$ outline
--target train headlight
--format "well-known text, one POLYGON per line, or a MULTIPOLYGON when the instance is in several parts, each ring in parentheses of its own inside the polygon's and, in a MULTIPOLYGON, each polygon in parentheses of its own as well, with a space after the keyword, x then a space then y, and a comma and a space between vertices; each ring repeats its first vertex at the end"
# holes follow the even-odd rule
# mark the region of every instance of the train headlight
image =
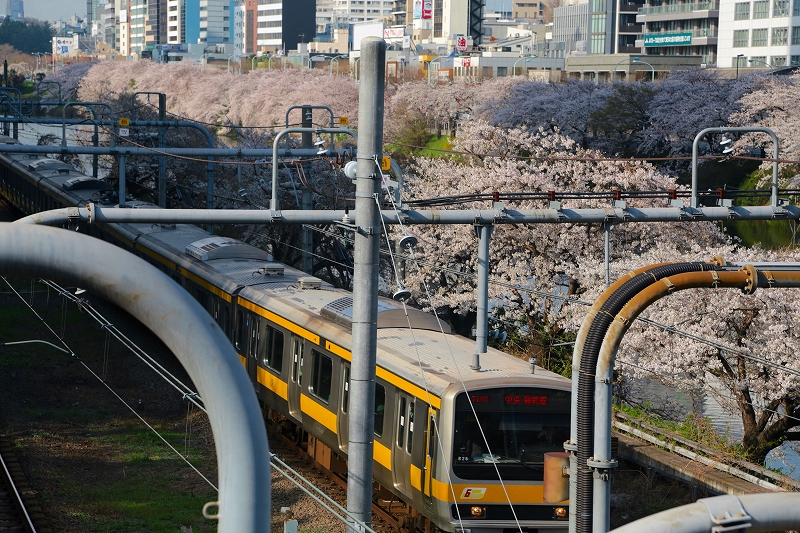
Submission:
POLYGON ((472 518, 485 518, 486 510, 486 508, 481 506, 471 506, 470 510, 472 518))
POLYGON ((554 518, 558 520, 563 520, 568 518, 568 508, 566 507, 556 507, 554 510, 554 518))

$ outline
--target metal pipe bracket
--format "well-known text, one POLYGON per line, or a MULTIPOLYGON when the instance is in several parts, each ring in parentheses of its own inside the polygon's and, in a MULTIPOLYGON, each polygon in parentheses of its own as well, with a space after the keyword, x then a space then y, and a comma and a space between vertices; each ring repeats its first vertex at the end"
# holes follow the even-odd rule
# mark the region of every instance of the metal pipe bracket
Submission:
POLYGON ((744 509, 738 497, 731 495, 724 495, 716 497, 698 500, 698 502, 703 504, 708 510, 712 523, 715 524, 711 529, 711 533, 743 532, 752 527, 751 518, 744 509))

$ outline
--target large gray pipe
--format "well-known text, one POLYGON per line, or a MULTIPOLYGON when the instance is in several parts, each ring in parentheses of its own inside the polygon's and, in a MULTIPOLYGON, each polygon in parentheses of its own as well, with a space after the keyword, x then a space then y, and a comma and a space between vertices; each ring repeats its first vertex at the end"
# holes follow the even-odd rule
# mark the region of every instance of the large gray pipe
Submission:
MULTIPOLYGON (((350 401, 349 428, 347 509, 353 516, 367 525, 371 524, 375 382, 376 376, 378 268, 381 229, 380 206, 375 202, 381 191, 381 179, 375 156, 382 156, 384 103, 384 80, 386 45, 381 38, 369 37, 361 41, 361 56, 364 67, 359 92, 359 130, 356 175, 356 193, 355 210, 359 226, 354 233, 354 279, 352 333, 351 399, 359 401, 350 401)), ((348 520, 348 533, 364 530, 348 520)))
POLYGON ((800 494, 794 493, 745 494, 739 497, 728 495, 698 500, 697 502, 658 513, 614 529, 612 533, 706 533, 710 531, 731 531, 752 533, 774 531, 797 530, 800 525, 800 494))
POLYGON ((219 531, 226 533, 255 533, 269 530, 271 495, 269 453, 265 427, 253 388, 232 346, 222 331, 209 315, 189 294, 162 272, 134 255, 103 241, 76 232, 34 225, 0 223, 0 271, 2 275, 53 279, 61 283, 77 285, 123 308, 156 334, 172 351, 184 367, 204 400, 215 440, 219 473, 219 531))

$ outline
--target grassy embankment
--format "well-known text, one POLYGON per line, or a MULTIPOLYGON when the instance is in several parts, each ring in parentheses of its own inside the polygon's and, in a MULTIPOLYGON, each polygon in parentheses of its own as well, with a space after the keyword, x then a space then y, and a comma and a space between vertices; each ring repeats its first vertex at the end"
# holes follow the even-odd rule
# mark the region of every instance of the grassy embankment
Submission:
MULTIPOLYGON (((216 531, 216 525, 203 519, 200 512, 205 502, 217 500, 217 493, 115 397, 82 363, 86 364, 166 439, 216 484, 213 444, 204 418, 196 409, 191 417, 195 428, 189 439, 185 403, 152 372, 72 304, 65 305, 61 296, 46 293, 39 284, 32 305, 57 334, 61 334, 77 358, 42 344, 0 346, 0 432, 16 446, 32 485, 39 491, 39 497, 54 530, 65 532, 178 532, 181 526, 191 526, 195 532, 216 531)), ((2 315, 0 322, 0 342, 40 339, 62 346, 60 342, 3 282, 0 292, 2 315)), ((164 364, 174 366, 178 363, 163 348, 149 340, 142 345, 152 355, 165 359, 164 364)), ((25 298, 30 298, 30 281, 14 282, 25 298)), ((170 368, 180 375, 181 368, 170 368)))

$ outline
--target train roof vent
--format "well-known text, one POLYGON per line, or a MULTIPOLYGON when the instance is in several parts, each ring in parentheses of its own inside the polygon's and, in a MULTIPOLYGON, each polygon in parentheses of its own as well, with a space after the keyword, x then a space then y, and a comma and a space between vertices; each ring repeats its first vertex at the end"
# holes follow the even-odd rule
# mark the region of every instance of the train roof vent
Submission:
MULTIPOLYGON (((411 308, 403 309, 401 305, 391 300, 380 298, 378 302, 378 315, 377 328, 407 328, 410 321, 412 328, 437 331, 442 330, 446 333, 450 333, 451 329, 448 324, 438 322, 433 315, 411 308)), ((346 327, 352 327, 353 302, 352 297, 347 296, 333 301, 322 308, 320 314, 324 317, 346 327)))
POLYGON ((308 276, 306 277, 302 277, 298 278, 298 285, 300 289, 317 289, 321 288, 322 282, 320 279, 313 277, 308 276))
POLYGON ((214 236, 193 242, 186 246, 185 252, 195 258, 204 261, 215 259, 231 259, 235 258, 244 259, 259 259, 270 260, 269 254, 262 250, 234 239, 218 236, 214 236))
POLYGON ((266 276, 282 276, 284 273, 284 265, 277 263, 269 263, 257 271, 266 276))
MULTIPOLYGON (((91 189, 108 190, 112 190, 113 188, 111 184, 105 181, 86 176, 77 176, 68 179, 62 184, 63 189, 68 190, 91 189)), ((65 170, 69 169, 59 169, 60 174, 65 170)))
POLYGON ((47 158, 41 158, 28 164, 28 169, 36 172, 47 171, 57 171, 63 169, 69 170, 71 166, 59 160, 47 158))

